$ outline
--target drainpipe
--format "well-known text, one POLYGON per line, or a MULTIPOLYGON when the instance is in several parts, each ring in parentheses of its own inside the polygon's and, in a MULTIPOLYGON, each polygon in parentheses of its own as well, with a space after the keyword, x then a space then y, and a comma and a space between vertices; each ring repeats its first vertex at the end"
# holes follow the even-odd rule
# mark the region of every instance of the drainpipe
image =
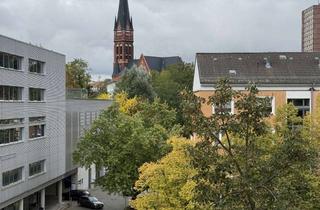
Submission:
POLYGON ((315 90, 314 86, 316 85, 312 84, 312 87, 308 90, 311 92, 310 105, 310 112, 312 115, 313 109, 314 96, 313 95, 315 90))

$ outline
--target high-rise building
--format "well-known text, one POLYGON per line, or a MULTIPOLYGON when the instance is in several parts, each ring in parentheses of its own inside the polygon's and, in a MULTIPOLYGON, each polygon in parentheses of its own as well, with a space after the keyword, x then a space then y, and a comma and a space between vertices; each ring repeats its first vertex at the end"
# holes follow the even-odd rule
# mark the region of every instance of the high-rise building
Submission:
POLYGON ((113 80, 117 80, 119 77, 121 72, 133 61, 134 57, 134 45, 133 47, 134 39, 134 32, 132 19, 130 15, 129 9, 128 0, 120 0, 119 5, 118 14, 115 20, 114 29, 114 59, 113 80))
POLYGON ((302 51, 305 52, 320 52, 320 5, 313 5, 307 9, 302 12, 302 51))

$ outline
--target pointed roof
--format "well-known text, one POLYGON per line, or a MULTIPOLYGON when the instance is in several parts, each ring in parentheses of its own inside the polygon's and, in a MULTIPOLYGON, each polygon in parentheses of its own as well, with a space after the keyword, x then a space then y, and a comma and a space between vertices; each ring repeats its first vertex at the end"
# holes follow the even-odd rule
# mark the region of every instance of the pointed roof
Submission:
POLYGON ((175 65, 183 63, 181 57, 177 56, 165 57, 147 56, 142 55, 144 58, 148 66, 149 70, 152 70, 160 72, 168 67, 172 65, 175 65))
POLYGON ((130 13, 129 9, 128 0, 120 0, 119 3, 118 15, 117 16, 115 25, 115 29, 118 29, 119 25, 122 30, 126 30, 128 29, 133 30, 132 22, 132 18, 130 17, 130 13))

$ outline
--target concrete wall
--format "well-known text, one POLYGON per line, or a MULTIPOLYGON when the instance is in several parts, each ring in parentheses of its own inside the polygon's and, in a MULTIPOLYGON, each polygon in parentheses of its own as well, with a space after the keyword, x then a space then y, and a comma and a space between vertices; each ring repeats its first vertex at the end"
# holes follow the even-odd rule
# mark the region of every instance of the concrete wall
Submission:
MULTIPOLYGON (((67 116, 66 131, 66 171, 70 171, 78 167, 73 163, 72 158, 72 154, 76 148, 77 145, 81 139, 84 134, 86 130, 90 129, 93 122, 98 118, 100 113, 111 105, 112 101, 100 100, 67 100, 66 103, 67 116)), ((91 166, 91 180, 89 180, 89 171, 83 167, 78 169, 77 179, 78 189, 86 189, 90 188, 90 183, 94 182, 96 173, 95 170, 95 166, 91 166)))

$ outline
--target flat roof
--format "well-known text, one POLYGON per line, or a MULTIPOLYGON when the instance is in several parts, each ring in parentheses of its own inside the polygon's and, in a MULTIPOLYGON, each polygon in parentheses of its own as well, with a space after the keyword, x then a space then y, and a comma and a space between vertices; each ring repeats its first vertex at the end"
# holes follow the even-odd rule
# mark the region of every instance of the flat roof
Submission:
POLYGON ((17 42, 33 47, 37 48, 50 52, 64 56, 67 56, 63 54, 52 50, 47 49, 43 47, 39 46, 29 43, 19 40, 18 40, 14 38, 13 38, 0 34, 0 37, 12 40, 13 41, 17 42))

